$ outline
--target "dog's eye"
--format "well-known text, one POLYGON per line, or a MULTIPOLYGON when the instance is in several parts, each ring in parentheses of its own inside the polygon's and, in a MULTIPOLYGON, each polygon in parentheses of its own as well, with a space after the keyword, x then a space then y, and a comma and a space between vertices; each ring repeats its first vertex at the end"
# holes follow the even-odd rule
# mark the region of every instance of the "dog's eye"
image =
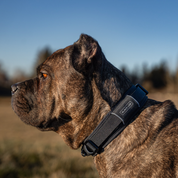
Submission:
POLYGON ((45 79, 49 76, 45 73, 41 73, 41 77, 44 79, 45 79))
POLYGON ((47 78, 47 74, 43 73, 42 76, 43 74, 43 78, 47 78))

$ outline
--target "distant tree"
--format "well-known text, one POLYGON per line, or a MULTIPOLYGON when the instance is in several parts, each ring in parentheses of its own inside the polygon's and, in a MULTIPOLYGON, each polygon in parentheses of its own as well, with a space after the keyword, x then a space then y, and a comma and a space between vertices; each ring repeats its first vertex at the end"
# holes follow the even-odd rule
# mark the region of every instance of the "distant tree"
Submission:
POLYGON ((10 96, 11 93, 9 80, 7 76, 7 74, 5 70, 3 70, 2 65, 0 62, 0 96, 10 96))
POLYGON ((142 68, 142 73, 143 77, 142 75, 142 80, 145 81, 148 77, 149 74, 148 65, 147 63, 143 63, 142 68))
POLYGON ((130 79, 133 84, 140 83, 141 83, 140 79, 142 78, 140 76, 139 78, 138 69, 136 66, 132 72, 129 71, 127 67, 123 65, 121 68, 121 71, 130 79))
POLYGON ((3 70, 2 65, 0 62, 0 82, 3 83, 7 82, 8 80, 8 78, 6 72, 3 70))
POLYGON ((129 76, 129 72, 127 66, 124 65, 120 67, 120 70, 127 76, 129 76))
POLYGON ((35 61, 35 63, 33 73, 32 75, 35 76, 36 74, 36 68, 48 58, 52 53, 50 48, 48 47, 47 47, 43 49, 38 52, 37 57, 35 61))
POLYGON ((174 84, 175 88, 175 91, 178 92, 177 88, 178 90, 178 66, 174 74, 173 79, 175 86, 174 84))
POLYGON ((144 76, 145 80, 149 81, 151 82, 153 87, 157 89, 159 89, 163 88, 167 86, 167 76, 168 72, 167 65, 165 61, 162 61, 164 62, 160 62, 162 63, 158 66, 153 67, 149 73, 148 72, 146 76, 144 76))

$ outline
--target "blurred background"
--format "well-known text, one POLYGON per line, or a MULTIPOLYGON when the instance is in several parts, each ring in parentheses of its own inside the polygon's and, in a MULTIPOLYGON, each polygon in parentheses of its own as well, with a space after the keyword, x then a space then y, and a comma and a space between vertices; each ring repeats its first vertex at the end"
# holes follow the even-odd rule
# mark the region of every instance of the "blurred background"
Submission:
POLYGON ((134 84, 141 83, 150 93, 148 97, 162 101, 169 99, 173 100, 178 107, 178 10, 178 1, 156 0, 142 1, 144 0, 113 0, 107 1, 95 0, 85 1, 79 0, 75 1, 69 0, 33 0, 29 1, 19 0, 0 0, 0 122, 0 178, 46 177, 53 178, 58 177, 62 178, 99 177, 93 163, 92 158, 82 158, 79 151, 73 151, 68 148, 57 134, 50 132, 41 132, 34 128, 23 124, 11 109, 10 102, 11 91, 10 86, 14 83, 28 79, 36 76, 36 67, 55 51, 72 44, 77 41, 81 33, 85 33, 95 38, 99 43, 107 59, 126 74, 134 84))

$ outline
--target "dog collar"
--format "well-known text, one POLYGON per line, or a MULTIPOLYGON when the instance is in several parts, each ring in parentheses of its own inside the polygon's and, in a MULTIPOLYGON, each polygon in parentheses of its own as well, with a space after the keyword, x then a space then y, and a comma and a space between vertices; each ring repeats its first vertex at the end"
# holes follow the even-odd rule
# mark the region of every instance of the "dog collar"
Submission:
POLYGON ((93 156, 97 156, 95 155, 99 154, 104 151, 104 148, 122 132, 132 121, 135 115, 139 113, 139 112, 146 102, 148 98, 147 97, 148 92, 141 86, 141 85, 137 84, 136 85, 132 85, 132 86, 124 95, 119 101, 115 108, 111 111, 104 117, 100 123, 94 130, 84 141, 81 149, 81 153, 83 157, 92 155, 93 156))

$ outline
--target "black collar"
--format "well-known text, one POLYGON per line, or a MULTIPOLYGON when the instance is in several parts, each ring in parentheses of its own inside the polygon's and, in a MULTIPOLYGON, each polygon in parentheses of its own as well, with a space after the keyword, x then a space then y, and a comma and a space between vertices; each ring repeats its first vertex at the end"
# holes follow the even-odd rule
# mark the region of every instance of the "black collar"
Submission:
POLYGON ((105 147, 123 131, 131 122, 135 115, 139 112, 146 102, 147 100, 147 96, 146 96, 148 93, 141 85, 137 84, 136 86, 132 85, 132 87, 128 90, 126 92, 122 98, 120 100, 114 109, 107 114, 100 123, 90 135, 84 140, 83 145, 81 151, 82 156, 88 156, 90 155, 95 156, 100 153, 103 152, 105 147))

